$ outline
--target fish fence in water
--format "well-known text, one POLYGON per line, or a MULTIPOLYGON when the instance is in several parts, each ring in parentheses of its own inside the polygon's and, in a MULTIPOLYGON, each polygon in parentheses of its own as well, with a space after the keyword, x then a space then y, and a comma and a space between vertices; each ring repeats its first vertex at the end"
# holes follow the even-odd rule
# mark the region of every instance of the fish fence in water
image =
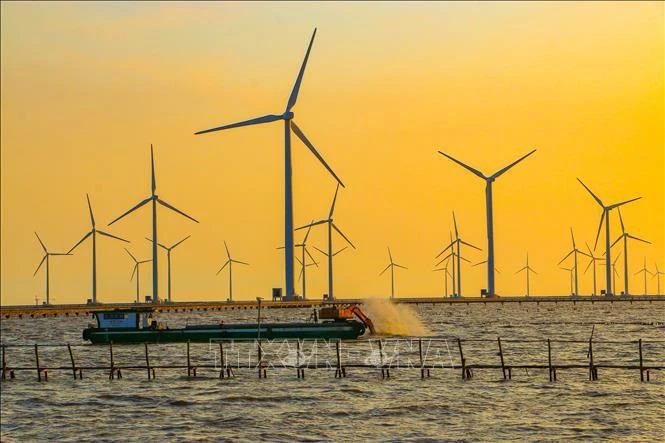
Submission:
POLYGON ((40 382, 48 381, 50 371, 70 372, 75 380, 84 378, 84 374, 101 372, 110 379, 122 379, 124 374, 130 373, 134 376, 142 372, 151 380, 159 374, 181 371, 189 377, 211 374, 221 379, 235 377, 236 373, 256 372, 261 379, 281 369, 295 370, 297 377, 305 379, 305 370, 332 370, 336 379, 372 371, 386 379, 391 378, 391 371, 416 371, 422 379, 429 378, 434 371, 455 371, 465 380, 472 379, 477 371, 493 371, 506 381, 521 371, 544 372, 550 382, 557 381, 557 374, 563 370, 584 370, 591 381, 598 380, 600 371, 624 370, 639 373, 640 381, 650 381, 652 372, 665 369, 665 341, 651 340, 614 341, 588 340, 566 340, 464 339, 452 338, 378 338, 350 341, 328 340, 297 340, 211 341, 207 343, 127 344, 92 345, 50 344, 2 344, 2 381, 18 379, 18 373, 32 372, 40 382))

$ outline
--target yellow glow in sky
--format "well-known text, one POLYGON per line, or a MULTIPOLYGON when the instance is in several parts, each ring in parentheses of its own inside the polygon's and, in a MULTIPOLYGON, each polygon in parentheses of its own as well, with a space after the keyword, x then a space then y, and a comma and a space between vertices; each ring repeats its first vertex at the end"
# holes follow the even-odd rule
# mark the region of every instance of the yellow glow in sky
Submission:
MULTIPOLYGON (((2 304, 29 304, 44 297, 45 273, 33 274, 43 255, 34 230, 53 251, 66 251, 90 230, 85 194, 89 192, 99 229, 132 241, 128 247, 138 259, 150 258, 151 213, 147 206, 107 228, 109 222, 150 194, 149 146, 154 143, 158 195, 200 221, 199 225, 159 207, 159 240, 168 245, 192 234, 172 255, 173 300, 222 300, 228 297, 227 273, 215 274, 226 260, 225 239, 234 258, 251 263, 249 267, 234 267, 234 299, 270 298, 271 287, 283 287, 283 240, 283 126, 280 122, 196 136, 197 130, 283 111, 314 26, 318 31, 294 113, 298 124, 347 186, 338 196, 334 221, 358 247, 335 256, 335 293, 337 297, 388 296, 390 275, 377 275, 388 263, 388 245, 396 262, 409 268, 396 270, 396 296, 443 296, 443 274, 434 270, 434 256, 448 243, 454 210, 462 238, 484 250, 463 252, 463 295, 477 295, 486 285, 485 267, 471 265, 486 259, 484 182, 436 152, 440 149, 489 175, 534 148, 538 151, 494 183, 494 220, 498 294, 524 295, 525 276, 517 273, 529 253, 532 294, 569 294, 569 275, 556 264, 571 250, 570 227, 580 248, 593 247, 601 209, 575 179, 579 177, 607 204, 642 196, 621 209, 627 232, 651 242, 629 244, 630 290, 638 295, 644 292, 642 277, 634 275, 646 259, 649 270, 665 269, 664 88, 663 2, 359 3, 172 3, 1 3, 1 290, 2 304)), ((293 137, 294 225, 299 226, 327 216, 336 183, 303 144, 293 137)), ((98 297, 101 302, 132 301, 135 296, 131 260, 119 241, 98 238, 98 297)), ((51 259, 51 303, 80 303, 91 297, 91 244, 82 244, 72 256, 51 259)), ((328 290, 325 257, 311 248, 320 265, 307 268, 307 296, 319 298, 328 290)), ((594 283, 585 258, 580 265, 580 294, 590 294, 594 283)), ((166 254, 159 250, 160 297, 166 297, 166 254)), ((309 244, 326 249, 326 229, 313 228, 309 244)), ((141 297, 151 294, 150 265, 141 269, 141 297)), ((617 213, 611 213, 612 242, 621 233, 617 213)), ((623 256, 617 260, 617 287, 623 288, 623 256)), ((598 288, 604 288, 604 268, 598 266, 598 288)), ((648 277, 648 292, 656 293, 656 280, 648 277)), ((602 235, 595 254, 604 253, 602 235)), ((336 236, 335 250, 345 244, 336 236)), ((622 252, 616 245, 612 260, 622 252)))

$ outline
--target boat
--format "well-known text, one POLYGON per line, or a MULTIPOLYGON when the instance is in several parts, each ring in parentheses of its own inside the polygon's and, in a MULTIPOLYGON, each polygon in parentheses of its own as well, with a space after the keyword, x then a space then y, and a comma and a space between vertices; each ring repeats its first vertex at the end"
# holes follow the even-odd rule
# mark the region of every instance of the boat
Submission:
POLYGON ((251 341, 259 339, 296 339, 313 340, 317 339, 330 340, 353 340, 363 335, 368 328, 374 334, 374 328, 372 322, 360 309, 357 305, 324 307, 314 311, 311 321, 306 322, 256 323, 223 323, 192 325, 171 329, 166 324, 153 319, 154 308, 150 307, 137 307, 129 309, 101 310, 91 312, 97 323, 83 330, 83 339, 95 344, 122 343, 167 343, 174 342, 251 341))

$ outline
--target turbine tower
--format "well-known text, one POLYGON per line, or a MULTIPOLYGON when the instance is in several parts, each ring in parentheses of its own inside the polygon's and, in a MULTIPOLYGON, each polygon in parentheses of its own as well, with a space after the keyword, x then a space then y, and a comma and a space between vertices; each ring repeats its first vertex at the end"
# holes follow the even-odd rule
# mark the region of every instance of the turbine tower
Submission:
POLYGON ((139 296, 140 290, 140 264, 146 263, 152 261, 149 259, 140 261, 135 258, 128 249, 125 248, 125 250, 130 256, 135 263, 132 274, 129 281, 132 281, 135 274, 137 278, 136 281, 136 303, 140 303, 140 294, 139 296))
POLYGON ((46 305, 50 305, 50 269, 49 256, 72 255, 69 253, 63 253, 49 252, 40 238, 36 232, 34 232, 45 254, 33 275, 33 278, 37 273, 45 261, 46 263, 46 297, 45 301, 46 305))
POLYGON ((576 295, 573 291, 573 272, 574 268, 568 268, 560 267, 560 269, 570 272, 569 273, 570 291, 571 295, 576 295))
MULTIPOLYGON (((300 244, 296 244, 295 247, 300 247, 301 249, 302 259, 296 258, 301 266, 301 270, 299 276, 299 280, 303 279, 302 280, 302 295, 303 299, 306 299, 306 266, 316 265, 318 268, 318 263, 312 256, 306 246, 307 239, 311 230, 311 226, 309 226, 304 237, 302 242, 300 244), (306 265, 306 255, 309 256, 313 263, 307 264, 306 265)), ((276 249, 284 249, 284 246, 281 246, 276 249)), ((312 219, 312 224, 314 221, 312 219)))
POLYGON ((320 220, 298 228, 295 230, 299 230, 324 223, 328 224, 328 252, 323 254, 328 255, 328 283, 329 291, 328 295, 329 299, 334 300, 333 285, 333 261, 332 259, 339 251, 333 255, 332 248, 332 228, 353 248, 356 249, 352 242, 351 242, 333 222, 333 217, 336 200, 340 184, 337 185, 328 217, 329 218, 320 220))
POLYGON ((232 267, 233 263, 243 264, 249 266, 249 263, 244 262, 233 259, 230 254, 228 247, 224 240, 224 243, 227 255, 227 260, 219 270, 216 275, 218 275, 228 264, 229 268, 229 301, 231 302, 233 301, 232 296, 232 267))
POLYGON ((164 201, 155 194, 156 186, 153 147, 151 143, 151 195, 109 223, 109 226, 149 202, 152 202, 152 252, 153 302, 159 302, 158 289, 158 277, 157 254, 158 239, 157 238, 157 202, 163 206, 197 223, 198 221, 164 201))
POLYGON ((613 290, 616 291, 616 276, 619 275, 617 270, 616 269, 616 263, 618 260, 620 256, 621 255, 617 255, 616 259, 613 261, 612 266, 612 271, 613 275, 612 277, 613 283, 612 281, 613 290))
POLYGON ((450 272, 448 271, 448 267, 450 263, 449 259, 443 267, 434 269, 433 271, 443 271, 444 275, 444 298, 448 297, 448 277, 450 276, 454 278, 450 272))
MULTIPOLYGON (((168 282, 167 289, 167 300, 169 304, 172 301, 171 296, 171 251, 190 237, 192 235, 188 235, 188 236, 169 247, 166 246, 158 242, 158 246, 162 248, 166 251, 167 255, 167 273, 168 277, 167 284, 168 282)), ((146 237, 146 241, 147 240, 152 243, 152 239, 146 237)))
POLYGON ((515 274, 519 273, 523 271, 526 271, 526 296, 529 297, 530 295, 530 284, 529 273, 532 272, 536 275, 538 273, 529 266, 529 261, 528 254, 527 252, 526 261, 526 265, 515 273, 515 274))
MULTIPOLYGON (((572 226, 570 230, 571 234, 573 249, 557 264, 559 265, 562 263, 572 254, 574 258, 574 264, 572 269, 571 267, 571 273, 574 268, 574 291, 573 295, 579 295, 578 288, 578 271, 577 273, 578 265, 578 261, 577 254, 581 254, 586 256, 590 256, 582 251, 576 248, 575 241, 572 228, 572 226)), ((561 269, 566 269, 565 267, 561 269)))
POLYGON ((487 296, 492 297, 496 295, 495 291, 494 272, 495 267, 494 250, 493 218, 492 205, 492 185, 495 180, 518 163, 534 153, 535 149, 512 163, 489 176, 486 176, 478 170, 471 167, 454 158, 449 155, 439 151, 438 152, 471 172, 486 181, 486 186, 485 190, 486 198, 487 234, 488 249, 487 268, 488 291, 487 296))
MULTIPOLYGON (((460 251, 460 243, 478 250, 482 250, 481 249, 471 244, 464 241, 460 239, 456 221, 455 214, 453 210, 453 216, 455 235, 455 240, 450 243, 447 247, 438 254, 435 258, 437 258, 443 254, 448 248, 452 248, 454 243, 456 247, 456 254, 452 254, 454 255, 453 259, 457 258, 457 292, 458 296, 461 296, 461 259, 462 259, 460 251)), ((438 266, 441 262, 436 265, 438 266)))
POLYGON ((393 260, 390 250, 388 246, 388 250, 390 262, 388 266, 379 274, 379 276, 383 274, 386 270, 391 269, 391 299, 394 299, 394 268, 396 267, 401 268, 406 270, 407 268, 401 265, 394 263, 393 260))
POLYGON ((630 234, 625 231, 625 227, 622 218, 620 208, 618 210, 620 221, 622 233, 614 242, 610 247, 611 248, 615 245, 623 238, 624 254, 624 294, 629 296, 628 283, 628 239, 636 240, 644 243, 651 244, 651 242, 642 239, 634 236, 630 234))
POLYGON ((77 247, 89 237, 92 236, 92 303, 97 303, 97 279, 96 256, 96 235, 98 234, 122 241, 127 243, 131 243, 129 241, 124 239, 96 229, 95 221, 88 194, 86 192, 86 197, 88 205, 91 222, 91 230, 77 243, 67 252, 72 253, 77 247))
POLYGON ((195 135, 239 127, 272 122, 280 120, 284 120, 285 148, 285 220, 284 227, 286 298, 291 298, 295 295, 294 274, 293 207, 292 184, 291 132, 292 130, 296 135, 310 150, 314 155, 337 181, 343 188, 344 185, 293 120, 294 116, 292 109, 296 102, 308 59, 316 33, 315 28, 284 112, 278 115, 272 114, 236 123, 229 124, 196 132, 195 135))
POLYGON ((657 263, 655 263, 656 272, 654 273, 652 278, 657 278, 657 294, 655 295, 661 295, 660 288, 660 275, 664 275, 665 273, 665 272, 659 270, 657 263))
POLYGON ((645 297, 648 293, 647 292, 647 274, 652 274, 653 276, 653 273, 646 268, 646 256, 644 259, 644 266, 639 271, 634 274, 636 275, 643 272, 644 276, 644 293, 645 297))
POLYGON ((641 197, 637 197, 611 205, 605 206, 598 196, 596 196, 578 177, 577 179, 603 209, 595 242, 594 249, 596 248, 603 223, 605 223, 606 231, 605 237, 606 249, 605 253, 606 267, 606 295, 612 295, 611 278, 610 236, 609 215, 611 210, 628 203, 643 198, 641 197))
POLYGON ((590 261, 586 268, 585 269, 584 273, 586 273, 589 268, 589 267, 593 266, 593 296, 597 295, 596 274, 596 266, 595 262, 605 260, 601 257, 598 257, 594 256, 592 251, 589 246, 585 241, 585 243, 589 252, 588 256, 590 257, 590 261))

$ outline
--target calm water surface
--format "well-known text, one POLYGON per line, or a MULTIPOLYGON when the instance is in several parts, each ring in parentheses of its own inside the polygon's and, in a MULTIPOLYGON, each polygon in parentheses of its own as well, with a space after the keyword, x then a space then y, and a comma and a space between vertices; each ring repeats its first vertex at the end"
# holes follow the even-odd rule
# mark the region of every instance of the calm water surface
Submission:
MULTIPOLYGON (((157 369, 157 379, 148 381, 145 370, 124 370, 122 380, 109 380, 104 371, 85 371, 83 380, 73 381, 71 372, 50 370, 48 382, 37 383, 35 371, 17 371, 17 379, 1 382, 1 438, 2 442, 53 440, 77 441, 214 440, 325 441, 558 440, 574 438, 596 440, 662 441, 665 430, 665 371, 652 371, 650 383, 640 383, 638 371, 600 369, 598 381, 590 382, 586 370, 559 370, 557 383, 549 383, 547 370, 513 370, 513 380, 504 381, 500 370, 475 370, 473 380, 462 380, 458 370, 435 368, 430 379, 421 380, 419 369, 392 369, 390 379, 381 379, 378 368, 348 368, 346 379, 334 379, 334 369, 307 370, 305 380, 297 379, 295 369, 269 369, 267 379, 258 379, 255 370, 237 368, 235 379, 218 380, 215 369, 200 369, 197 378, 187 378, 185 369, 157 369)), ((594 340, 620 342, 594 345, 596 363, 637 363, 636 339, 643 339, 646 364, 665 366, 665 303, 553 304, 421 306, 412 308, 439 340, 425 344, 427 362, 444 366, 460 362, 455 337, 489 340, 464 343, 468 363, 498 364, 496 337, 502 337, 506 363, 547 363, 547 346, 542 342, 516 343, 511 340, 587 340, 593 327, 594 340)), ((2 319, 2 342, 6 344, 63 343, 82 345, 81 332, 90 320, 86 317, 62 317, 43 319, 2 319)), ((161 316, 171 327, 210 321, 255 321, 256 311, 242 311, 166 314, 161 316)), ((186 354, 184 343, 150 346, 151 364, 185 364, 186 354)), ((376 340, 342 344, 344 361, 371 363, 377 359, 376 340)), ((587 344, 561 343, 552 346, 555 363, 587 363, 587 344)), ((385 357, 399 363, 418 360, 417 349, 410 341, 390 339, 384 345, 385 357)), ((77 364, 101 365, 109 363, 108 346, 74 346, 77 364)), ((142 345, 115 346, 117 365, 145 364, 142 345)), ((66 347, 44 347, 40 349, 41 365, 51 367, 70 365, 66 347)), ((226 359, 234 365, 256 362, 255 346, 251 344, 228 346, 226 359)), ((334 347, 324 343, 304 343, 303 357, 319 363, 334 359, 334 347)), ((266 358, 277 363, 294 361, 295 343, 266 344, 266 358)), ((193 364, 218 364, 218 347, 205 344, 191 345, 193 364)), ((34 366, 34 348, 9 347, 7 356, 9 366, 34 366)), ((310 310, 264 310, 265 321, 306 320, 310 310)))

